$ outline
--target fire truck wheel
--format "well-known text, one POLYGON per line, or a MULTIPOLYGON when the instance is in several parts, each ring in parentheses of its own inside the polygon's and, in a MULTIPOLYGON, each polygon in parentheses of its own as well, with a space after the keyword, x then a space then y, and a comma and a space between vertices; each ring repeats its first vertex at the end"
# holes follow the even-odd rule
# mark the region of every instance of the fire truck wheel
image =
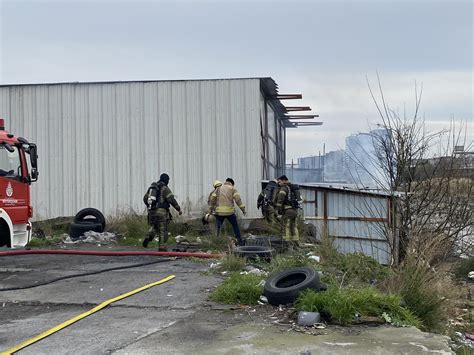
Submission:
POLYGON ((88 231, 92 231, 100 233, 104 231, 103 230, 102 224, 87 221, 83 222, 77 223, 74 222, 70 224, 69 231, 69 235, 71 239, 76 239, 84 235, 84 233, 88 231))
POLYGON ((102 225, 102 229, 100 232, 104 232, 106 222, 105 219, 104 215, 98 209, 92 208, 85 208, 81 210, 75 215, 74 222, 74 223, 89 222, 97 223, 102 225))

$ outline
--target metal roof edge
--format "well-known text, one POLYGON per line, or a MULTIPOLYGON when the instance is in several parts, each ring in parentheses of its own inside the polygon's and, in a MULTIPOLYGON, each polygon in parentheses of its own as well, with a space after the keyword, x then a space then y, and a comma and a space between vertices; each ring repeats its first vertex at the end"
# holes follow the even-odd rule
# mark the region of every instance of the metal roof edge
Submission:
POLYGON ((100 84, 110 84, 133 83, 142 83, 165 82, 175 82, 198 81, 214 81, 237 80, 270 80, 275 81, 270 77, 261 76, 263 77, 244 77, 224 78, 190 79, 180 79, 144 80, 126 80, 104 81, 84 81, 62 82, 36 83, 20 83, 0 84, 0 87, 29 86, 56 85, 77 85, 100 84))
MULTIPOLYGON (((342 192, 346 192, 364 195, 378 196, 389 197, 393 196, 395 197, 400 195, 400 192, 395 192, 391 193, 381 190, 376 190, 358 189, 355 185, 345 184, 340 184, 316 183, 295 183, 301 187, 313 188, 323 190, 328 190, 342 192)), ((261 180, 261 183, 268 183, 270 180, 261 180)))

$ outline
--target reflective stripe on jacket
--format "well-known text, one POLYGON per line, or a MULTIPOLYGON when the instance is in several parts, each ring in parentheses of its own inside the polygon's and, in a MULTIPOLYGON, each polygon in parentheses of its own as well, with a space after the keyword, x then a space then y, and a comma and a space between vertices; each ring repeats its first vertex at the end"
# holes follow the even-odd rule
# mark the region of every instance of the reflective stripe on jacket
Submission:
POLYGON ((211 194, 209 199, 209 203, 211 211, 218 215, 231 215, 235 213, 234 202, 244 213, 245 207, 241 200, 240 194, 231 184, 226 182, 221 186, 217 187, 211 194))

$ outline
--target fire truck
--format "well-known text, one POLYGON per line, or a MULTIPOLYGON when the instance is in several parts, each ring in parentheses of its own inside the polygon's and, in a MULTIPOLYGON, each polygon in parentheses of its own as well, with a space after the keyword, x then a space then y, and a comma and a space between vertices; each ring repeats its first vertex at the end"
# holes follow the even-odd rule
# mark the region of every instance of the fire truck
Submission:
POLYGON ((7 247, 12 248, 24 246, 31 240, 32 229, 30 219, 33 215, 33 209, 31 205, 30 192, 30 187, 31 183, 37 181, 39 175, 37 165, 37 148, 35 144, 29 142, 24 138, 16 136, 5 130, 5 123, 4 119, 0 118, 0 247, 7 247))

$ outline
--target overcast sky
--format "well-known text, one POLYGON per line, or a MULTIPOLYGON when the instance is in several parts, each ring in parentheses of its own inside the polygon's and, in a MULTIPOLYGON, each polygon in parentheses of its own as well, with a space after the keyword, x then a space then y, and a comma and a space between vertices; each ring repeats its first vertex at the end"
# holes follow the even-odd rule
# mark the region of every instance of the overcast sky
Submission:
POLYGON ((377 70, 380 74, 385 95, 392 107, 410 112, 414 102, 414 83, 423 84, 422 112, 430 130, 438 130, 447 126, 452 117, 469 122, 469 142, 473 136, 473 1, 433 1, 429 0, 397 1, 376 0, 370 1, 223 1, 44 1, 0 0, 0 82, 4 84, 80 81, 190 79, 271 76, 278 82, 281 93, 303 93, 303 104, 311 106, 325 125, 288 131, 287 159, 318 154, 325 142, 327 151, 344 147, 346 135, 374 128, 379 119, 367 88, 366 77, 375 84, 377 70))

